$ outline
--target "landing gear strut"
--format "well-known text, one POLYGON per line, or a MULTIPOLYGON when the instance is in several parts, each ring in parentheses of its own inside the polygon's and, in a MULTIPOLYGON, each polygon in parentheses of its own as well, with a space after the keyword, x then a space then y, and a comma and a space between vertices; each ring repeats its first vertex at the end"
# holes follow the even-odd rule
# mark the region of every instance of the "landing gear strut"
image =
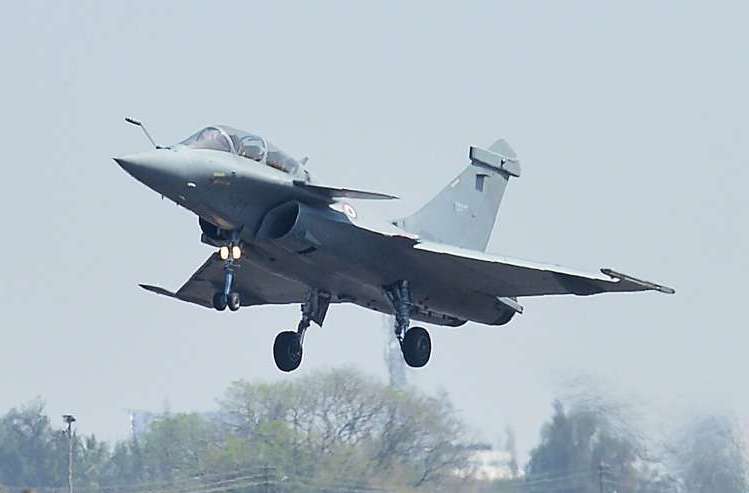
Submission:
POLYGON ((431 340, 427 331, 421 327, 413 327, 409 329, 412 304, 408 281, 402 280, 386 288, 385 292, 393 307, 395 315, 395 335, 400 344, 404 359, 409 366, 416 368, 424 367, 430 359, 431 351, 431 340))
POLYGON ((220 247, 218 252, 219 256, 224 263, 224 286, 223 290, 215 293, 213 297, 213 307, 219 311, 224 311, 227 307, 232 311, 237 311, 241 306, 241 300, 238 292, 232 290, 236 271, 239 267, 239 263, 242 253, 240 245, 238 232, 234 232, 229 243, 220 247))
POLYGON ((288 372, 295 370, 301 364, 303 353, 303 343, 305 334, 312 321, 321 327, 329 306, 331 297, 329 293, 312 288, 301 308, 302 317, 298 325, 297 331, 285 331, 278 334, 274 342, 273 352, 276 365, 281 371, 288 372))

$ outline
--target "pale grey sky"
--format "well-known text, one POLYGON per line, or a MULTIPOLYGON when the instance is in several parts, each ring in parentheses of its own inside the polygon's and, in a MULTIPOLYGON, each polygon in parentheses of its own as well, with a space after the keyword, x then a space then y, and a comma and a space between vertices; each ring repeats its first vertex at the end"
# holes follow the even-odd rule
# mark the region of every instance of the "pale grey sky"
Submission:
POLYGON ((211 251, 200 243, 196 219, 125 175, 110 158, 149 147, 141 134, 121 121, 126 114, 144 120, 158 141, 171 144, 212 122, 258 131, 297 156, 310 155, 310 168, 333 182, 401 195, 398 204, 361 204, 360 208, 386 218, 409 212, 428 199, 464 168, 468 145, 487 145, 500 136, 507 138, 523 160, 523 175, 508 188, 489 251, 593 270, 605 265, 677 287, 677 296, 647 294, 527 299, 525 314, 504 327, 432 328, 434 356, 426 369, 409 372, 413 383, 425 389, 445 388, 481 438, 496 441, 507 423, 515 427, 523 450, 533 445, 560 381, 583 372, 641 398, 649 412, 659 416, 688 407, 717 406, 749 417, 746 305, 749 127, 746 4, 671 2, 521 2, 389 3, 335 2, 140 3, 136 2, 16 2, 6 7, 0 24, 3 190, 0 199, 5 215, 0 301, 0 412, 41 394, 54 415, 69 410, 80 416, 80 430, 109 438, 126 436, 128 408, 208 410, 231 379, 289 379, 319 368, 348 364, 385 377, 381 316, 352 306, 333 307, 324 328, 310 330, 301 371, 283 376, 274 367, 270 346, 277 331, 297 324, 298 307, 272 307, 220 313, 150 295, 136 287, 139 281, 178 287, 211 251))

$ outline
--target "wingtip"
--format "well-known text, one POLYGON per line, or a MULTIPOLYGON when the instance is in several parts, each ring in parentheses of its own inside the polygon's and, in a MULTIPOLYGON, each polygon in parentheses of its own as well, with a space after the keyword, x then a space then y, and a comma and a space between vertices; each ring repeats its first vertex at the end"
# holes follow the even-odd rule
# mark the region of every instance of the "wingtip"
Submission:
POLYGON ((146 284, 139 284, 139 288, 140 287, 145 290, 153 293, 170 297, 176 297, 176 293, 174 293, 164 288, 157 286, 146 284))
POLYGON ((604 274, 619 281, 627 281, 641 286, 646 289, 657 291, 666 294, 675 294, 676 292, 674 288, 667 286, 636 278, 632 276, 615 271, 609 268, 603 268, 599 270, 604 274))

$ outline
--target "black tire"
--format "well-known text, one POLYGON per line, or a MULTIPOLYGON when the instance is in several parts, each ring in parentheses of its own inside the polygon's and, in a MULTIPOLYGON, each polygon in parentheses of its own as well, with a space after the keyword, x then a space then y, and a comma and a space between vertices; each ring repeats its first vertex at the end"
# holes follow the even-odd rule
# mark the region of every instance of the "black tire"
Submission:
POLYGON ((292 371, 299 367, 302 361, 303 351, 299 335, 293 331, 285 331, 278 334, 275 340, 273 349, 274 359, 277 366, 281 371, 288 372, 292 371))
POLYGON ((427 331, 421 327, 413 327, 407 331, 402 342, 401 346, 404 358, 406 362, 410 367, 419 368, 425 366, 430 359, 431 351, 431 340, 427 331))
POLYGON ((222 292, 216 292, 213 297, 213 306, 216 310, 221 311, 225 310, 227 306, 228 302, 227 296, 222 292))
POLYGON ((229 294, 227 302, 228 308, 232 311, 238 311, 241 306, 241 300, 238 292, 233 292, 229 294))

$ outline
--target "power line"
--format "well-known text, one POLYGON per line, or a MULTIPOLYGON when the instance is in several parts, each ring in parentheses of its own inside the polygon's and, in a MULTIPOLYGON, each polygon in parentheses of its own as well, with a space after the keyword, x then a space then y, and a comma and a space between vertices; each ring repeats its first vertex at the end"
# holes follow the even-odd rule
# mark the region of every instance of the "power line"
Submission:
POLYGON ((266 470, 271 470, 275 471, 275 468, 252 467, 254 468, 245 468, 222 472, 220 473, 204 474, 187 478, 182 478, 171 480, 150 481, 146 482, 132 483, 108 484, 78 488, 79 491, 99 491, 124 490, 132 493, 138 490, 146 489, 149 491, 158 491, 158 488, 165 487, 172 487, 199 483, 201 481, 221 481, 230 479, 237 476, 260 475, 266 470))
MULTIPOLYGON (((266 492, 268 487, 280 485, 301 487, 309 491, 343 492, 362 493, 387 493, 383 489, 371 486, 343 481, 320 483, 311 482, 305 478, 294 476, 279 479, 273 467, 266 466, 230 471, 171 481, 158 481, 135 483, 102 485, 79 488, 80 491, 104 491, 113 492, 124 491, 131 493, 218 493, 255 486, 266 486, 266 492)), ((56 493, 60 490, 41 488, 33 488, 38 491, 48 493, 56 493)))
POLYGON ((570 481, 588 479, 593 482, 595 478, 593 469, 590 468, 580 469, 581 470, 560 472, 546 473, 539 475, 532 476, 531 479, 518 479, 503 483, 503 486, 520 491, 528 491, 538 486, 542 486, 546 493, 550 487, 554 490, 559 489, 555 487, 564 484, 569 485, 570 481))

